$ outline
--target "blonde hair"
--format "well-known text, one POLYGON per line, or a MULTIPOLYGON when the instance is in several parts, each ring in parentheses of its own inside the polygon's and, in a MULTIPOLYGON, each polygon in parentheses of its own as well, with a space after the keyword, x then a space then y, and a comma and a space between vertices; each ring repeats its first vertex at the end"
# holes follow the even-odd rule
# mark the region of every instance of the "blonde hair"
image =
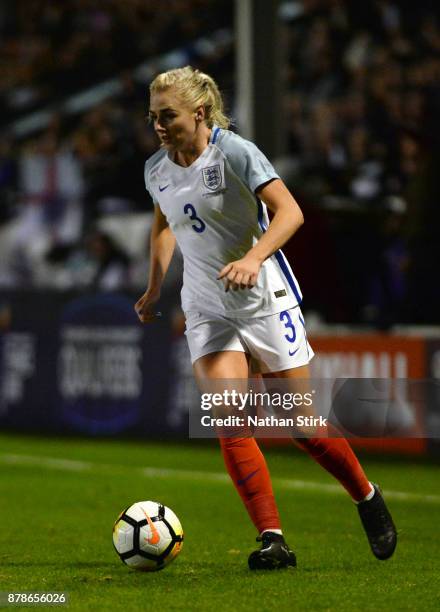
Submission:
POLYGON ((222 128, 228 128, 230 124, 230 120, 224 113, 224 106, 222 96, 216 83, 212 77, 189 66, 171 70, 162 73, 155 77, 150 86, 150 96, 156 93, 172 88, 176 91, 176 93, 185 105, 192 109, 202 106, 205 108, 205 120, 208 127, 212 128, 214 124, 222 128))

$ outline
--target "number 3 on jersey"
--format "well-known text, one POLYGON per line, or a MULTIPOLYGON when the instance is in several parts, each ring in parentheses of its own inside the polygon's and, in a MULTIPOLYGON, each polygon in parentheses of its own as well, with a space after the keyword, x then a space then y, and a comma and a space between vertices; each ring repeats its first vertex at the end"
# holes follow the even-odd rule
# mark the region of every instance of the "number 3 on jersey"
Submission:
POLYGON ((194 207, 191 203, 184 204, 184 213, 189 216, 190 220, 198 222, 196 224, 192 224, 191 226, 195 232, 200 233, 206 229, 206 225, 203 220, 198 217, 196 211, 194 207))

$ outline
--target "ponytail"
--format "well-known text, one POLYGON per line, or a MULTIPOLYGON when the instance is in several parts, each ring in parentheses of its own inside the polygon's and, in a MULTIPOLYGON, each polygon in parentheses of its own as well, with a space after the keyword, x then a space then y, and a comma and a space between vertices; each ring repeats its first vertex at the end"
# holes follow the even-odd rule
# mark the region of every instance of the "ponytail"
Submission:
POLYGON ((195 69, 190 66, 185 66, 187 67, 175 69, 159 74, 150 85, 150 95, 171 88, 175 90, 177 94, 184 104, 193 109, 203 105, 205 112, 205 120, 208 127, 212 128, 214 124, 222 128, 227 129, 230 124, 230 119, 224 114, 224 106, 222 96, 214 79, 210 76, 195 69))

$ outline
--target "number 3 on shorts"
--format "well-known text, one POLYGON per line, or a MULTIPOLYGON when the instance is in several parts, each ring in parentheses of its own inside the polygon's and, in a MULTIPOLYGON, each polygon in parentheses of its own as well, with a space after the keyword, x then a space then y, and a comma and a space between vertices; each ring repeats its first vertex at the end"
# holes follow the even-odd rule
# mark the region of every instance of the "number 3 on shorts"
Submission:
POLYGON ((198 217, 196 211, 194 207, 191 203, 186 203, 184 206, 184 214, 189 214, 189 219, 196 221, 199 225, 193 224, 191 226, 195 232, 200 233, 206 229, 206 225, 203 220, 198 217))
MULTIPOLYGON (((292 333, 290 334, 284 334, 284 336, 288 342, 293 344, 296 339, 296 331, 289 312, 287 311, 282 311, 279 316, 280 320, 284 323, 284 327, 292 333)), ((292 356, 295 354, 298 349, 294 351, 289 350, 289 355, 292 356)))

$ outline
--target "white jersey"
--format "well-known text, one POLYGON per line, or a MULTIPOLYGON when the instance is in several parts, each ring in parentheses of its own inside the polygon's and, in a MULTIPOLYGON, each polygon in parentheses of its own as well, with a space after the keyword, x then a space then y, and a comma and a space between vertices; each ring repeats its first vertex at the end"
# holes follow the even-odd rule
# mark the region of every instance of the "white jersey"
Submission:
POLYGON ((232 132, 214 126, 208 146, 190 166, 184 167, 173 162, 164 147, 148 159, 145 165, 145 183, 155 205, 159 205, 168 222, 183 255, 184 267, 182 298, 182 307, 185 312, 193 310, 236 318, 265 316, 287 310, 299 304, 302 298, 298 284, 286 259, 280 250, 263 262, 255 287, 249 289, 225 292, 223 282, 217 279, 220 270, 228 263, 241 258, 255 245, 268 226, 267 207, 254 195, 257 188, 272 179, 279 178, 272 165, 255 145, 232 132))

